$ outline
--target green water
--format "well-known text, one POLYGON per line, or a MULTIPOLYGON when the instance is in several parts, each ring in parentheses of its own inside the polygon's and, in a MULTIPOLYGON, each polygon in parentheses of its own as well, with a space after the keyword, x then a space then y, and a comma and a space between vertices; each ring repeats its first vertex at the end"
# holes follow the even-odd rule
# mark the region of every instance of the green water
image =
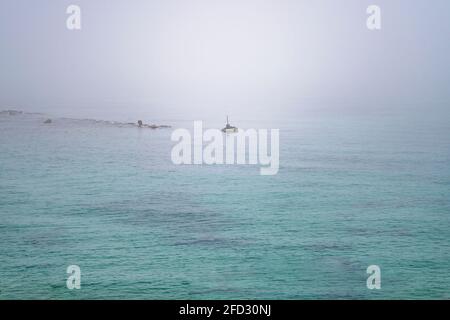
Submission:
MULTIPOLYGON (((450 299, 450 125, 446 117, 420 117, 335 115, 289 118, 271 123, 236 119, 243 128, 280 128, 280 171, 276 176, 260 176, 258 165, 176 166, 170 160, 172 129, 151 130, 71 119, 54 119, 53 124, 43 124, 44 116, 23 114, 15 116, 0 115, 0 299, 119 299, 403 299, 450 299), (69 290, 66 286, 66 267, 73 264, 80 265, 81 273, 81 290, 69 290), (381 290, 368 290, 366 268, 373 263, 381 268, 381 290)), ((178 122, 166 119, 174 128, 192 126, 192 122, 178 122)))

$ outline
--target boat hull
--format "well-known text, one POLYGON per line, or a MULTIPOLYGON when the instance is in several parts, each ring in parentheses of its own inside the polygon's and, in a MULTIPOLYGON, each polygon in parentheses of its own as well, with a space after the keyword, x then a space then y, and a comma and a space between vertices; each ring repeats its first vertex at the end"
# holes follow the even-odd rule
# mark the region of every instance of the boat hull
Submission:
POLYGON ((221 130, 223 131, 221 132, 228 133, 234 133, 238 132, 238 128, 231 128, 227 129, 225 128, 221 130))

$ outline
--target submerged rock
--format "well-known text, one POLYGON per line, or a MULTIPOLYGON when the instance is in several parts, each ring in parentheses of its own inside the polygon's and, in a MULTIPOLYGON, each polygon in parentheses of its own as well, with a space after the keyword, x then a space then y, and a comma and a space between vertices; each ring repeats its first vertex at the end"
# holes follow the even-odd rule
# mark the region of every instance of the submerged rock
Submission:
POLYGON ((139 119, 137 123, 138 127, 143 128, 157 129, 162 128, 170 128, 170 126, 166 125, 147 124, 145 124, 140 120, 139 119))

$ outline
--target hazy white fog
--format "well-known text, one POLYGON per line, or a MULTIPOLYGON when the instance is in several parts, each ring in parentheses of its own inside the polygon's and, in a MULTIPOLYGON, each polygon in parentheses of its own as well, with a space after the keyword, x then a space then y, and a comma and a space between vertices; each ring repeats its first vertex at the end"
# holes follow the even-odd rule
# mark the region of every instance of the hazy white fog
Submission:
POLYGON ((307 109, 342 109, 350 108, 369 111, 380 108, 421 107, 447 107, 450 100, 449 86, 450 80, 450 2, 446 0, 370 0, 275 0, 271 1, 259 0, 75 0, 65 1, 39 0, 1 0, 0 5, 0 110, 11 107, 29 111, 44 111, 62 115, 103 117, 144 114, 154 118, 171 116, 197 118, 216 116, 222 118, 226 114, 252 116, 274 116, 281 113, 298 114, 307 109), (366 7, 375 3, 382 8, 382 31, 369 31, 366 27, 366 7), (82 31, 66 30, 66 9, 69 4, 78 4, 82 10, 82 31))

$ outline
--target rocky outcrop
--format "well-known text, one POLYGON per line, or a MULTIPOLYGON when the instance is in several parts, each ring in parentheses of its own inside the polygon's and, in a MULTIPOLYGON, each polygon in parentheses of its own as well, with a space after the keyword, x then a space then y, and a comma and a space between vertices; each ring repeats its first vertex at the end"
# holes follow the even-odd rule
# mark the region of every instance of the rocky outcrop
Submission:
POLYGON ((13 116, 16 115, 23 114, 23 111, 11 110, 2 110, 4 111, 0 111, 0 114, 4 114, 13 116))
POLYGON ((157 129, 160 128, 169 128, 171 127, 167 125, 163 125, 147 124, 142 124, 144 123, 140 120, 139 119, 137 123, 138 127, 143 128, 157 129))

